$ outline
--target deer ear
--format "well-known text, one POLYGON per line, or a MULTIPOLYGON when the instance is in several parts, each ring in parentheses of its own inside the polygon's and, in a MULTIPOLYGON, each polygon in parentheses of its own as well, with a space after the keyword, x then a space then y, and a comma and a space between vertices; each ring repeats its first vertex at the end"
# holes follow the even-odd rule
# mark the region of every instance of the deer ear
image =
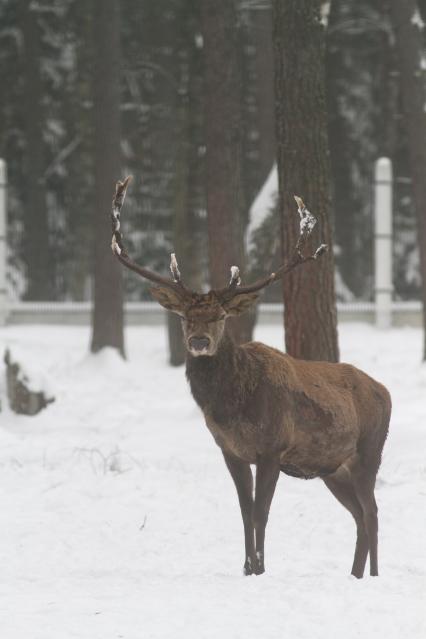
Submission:
POLYGON ((184 316, 184 308, 183 301, 180 295, 175 291, 171 289, 164 287, 151 287, 149 290, 151 294, 158 303, 165 308, 180 315, 184 316))
POLYGON ((259 294, 257 293, 245 293, 243 294, 237 295, 230 300, 226 302, 222 303, 222 306, 228 316, 234 316, 242 314, 244 312, 258 300, 259 294))

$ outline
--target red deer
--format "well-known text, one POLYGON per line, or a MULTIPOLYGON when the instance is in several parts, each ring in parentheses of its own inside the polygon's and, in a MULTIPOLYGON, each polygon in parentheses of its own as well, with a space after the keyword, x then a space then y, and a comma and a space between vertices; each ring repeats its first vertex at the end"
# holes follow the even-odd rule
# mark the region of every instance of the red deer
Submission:
POLYGON ((112 250, 121 263, 157 285, 149 290, 161 306, 181 316, 187 354, 186 373, 193 397, 203 412, 207 426, 221 450, 226 464, 236 486, 243 520, 245 539, 244 573, 258 575, 264 572, 264 537, 271 503, 280 471, 290 476, 307 479, 320 478, 339 502, 350 512, 356 522, 357 538, 351 574, 358 578, 363 576, 368 553, 370 557, 370 575, 378 575, 378 520, 374 489, 390 419, 391 401, 388 391, 379 383, 350 364, 298 360, 264 344, 255 342, 237 345, 225 329, 226 317, 240 315, 255 303, 261 290, 301 264, 319 257, 326 247, 321 245, 314 255, 304 256, 303 249, 316 221, 305 207, 301 199, 296 197, 301 218, 301 232, 293 256, 274 273, 247 286, 241 286, 238 267, 232 267, 230 284, 224 288, 203 294, 188 290, 182 282, 174 253, 171 259, 171 280, 136 264, 125 251, 120 230, 120 213, 130 177, 118 183, 113 201, 112 223, 113 231, 112 250), (256 466, 254 491, 251 464, 256 466))

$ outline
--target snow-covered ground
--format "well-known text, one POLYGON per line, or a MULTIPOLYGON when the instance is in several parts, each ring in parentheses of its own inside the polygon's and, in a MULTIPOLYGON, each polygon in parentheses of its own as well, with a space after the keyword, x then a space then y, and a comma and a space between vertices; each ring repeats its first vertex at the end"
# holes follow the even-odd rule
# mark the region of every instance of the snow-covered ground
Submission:
MULTIPOLYGON (((235 490, 218 450, 204 425, 201 415, 190 396, 183 370, 167 366, 165 336, 161 328, 130 328, 127 333, 128 363, 124 363, 111 351, 88 357, 89 329, 64 327, 10 327, 0 330, 0 350, 16 346, 49 374, 57 400, 36 417, 18 417, 8 410, 3 393, 0 420, 0 639, 124 639, 173 638, 315 639, 326 638, 423 639, 426 635, 426 371, 420 366, 421 334, 416 328, 381 332, 364 325, 342 325, 340 331, 343 360, 353 362, 387 385, 393 395, 394 412, 377 489, 380 523, 380 577, 358 581, 349 576, 354 547, 355 527, 350 517, 318 480, 308 482, 281 476, 273 503, 267 531, 266 575, 242 577, 243 534, 235 490)), ((256 338, 279 347, 283 341, 280 327, 259 327, 256 338)))

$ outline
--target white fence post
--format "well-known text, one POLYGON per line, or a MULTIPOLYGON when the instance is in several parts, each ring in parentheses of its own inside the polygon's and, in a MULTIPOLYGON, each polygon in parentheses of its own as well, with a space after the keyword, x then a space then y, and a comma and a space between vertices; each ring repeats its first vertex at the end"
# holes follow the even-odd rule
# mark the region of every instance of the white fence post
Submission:
POLYGON ((6 164, 4 160, 0 158, 0 325, 5 325, 8 313, 8 303, 6 285, 6 267, 7 263, 6 246, 6 231, 7 227, 6 218, 6 199, 7 175, 6 164))
POLYGON ((376 161, 375 170, 375 286, 375 306, 376 326, 383 329, 388 328, 392 325, 392 295, 393 291, 392 274, 392 165, 389 158, 380 158, 376 161))

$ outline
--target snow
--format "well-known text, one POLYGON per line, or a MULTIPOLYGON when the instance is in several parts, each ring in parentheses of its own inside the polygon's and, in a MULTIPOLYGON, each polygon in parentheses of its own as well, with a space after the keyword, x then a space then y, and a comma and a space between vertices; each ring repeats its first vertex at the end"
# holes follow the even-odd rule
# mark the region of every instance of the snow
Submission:
POLYGON ((237 285, 240 285, 241 281, 240 276, 240 272, 239 267, 234 265, 235 266, 231 266, 230 271, 231 269, 231 273, 230 286, 235 280, 237 283, 237 285))
POLYGON ((175 253, 171 253, 170 269, 173 277, 173 281, 177 282, 180 280, 181 276, 178 266, 178 265, 175 253))
POLYGON ((320 12, 320 20, 323 26, 326 27, 328 26, 328 23, 331 5, 331 1, 323 1, 322 3, 321 1, 320 12))
MULTIPOLYGON (((388 386, 393 396, 394 412, 377 487, 380 524, 380 577, 356 580, 350 576, 356 529, 349 515, 318 480, 306 481, 281 476, 272 506, 266 540, 266 575, 243 577, 243 533, 235 489, 217 449, 188 390, 183 369, 168 367, 164 328, 138 327, 127 329, 127 363, 109 348, 95 356, 88 355, 89 330, 82 327, 7 327, 0 330, 0 347, 20 348, 55 381, 56 402, 35 417, 16 416, 7 409, 3 387, 0 422, 1 521, 0 532, 0 636, 6 639, 226 638, 269 639, 286 636, 297 639, 331 637, 390 639, 422 639, 425 635, 426 549, 424 545, 426 480, 426 368, 420 363, 421 331, 409 328, 380 331, 362 324, 340 326, 343 359, 363 368, 388 386)), ((280 348, 283 337, 279 326, 260 326, 256 337, 280 348)))
POLYGON ((278 190, 278 175, 276 163, 274 164, 266 180, 255 199, 249 211, 249 223, 246 230, 246 249, 248 253, 252 247, 252 241, 253 233, 261 226, 269 212, 273 209, 276 201, 278 190))
POLYGON ((111 244, 111 248, 113 253, 119 255, 121 254, 121 249, 118 244, 116 238, 115 233, 112 237, 111 244))
POLYGON ((203 37, 201 33, 197 33, 194 38, 196 47, 198 49, 202 49, 204 45, 204 41, 203 37))
POLYGON ((46 374, 39 362, 35 361, 33 357, 27 353, 27 351, 15 345, 13 349, 8 351, 8 357, 11 364, 17 364, 19 368, 17 379, 30 391, 34 393, 43 393, 46 399, 53 399, 55 395, 54 386, 53 382, 46 374))
POLYGON ((300 198, 296 196, 294 196, 298 204, 298 210, 300 217, 300 233, 302 236, 305 232, 309 235, 311 234, 316 224, 317 220, 305 206, 300 198))
POLYGON ((421 29, 423 29, 425 25, 423 20, 418 9, 416 7, 411 18, 411 23, 421 29))

